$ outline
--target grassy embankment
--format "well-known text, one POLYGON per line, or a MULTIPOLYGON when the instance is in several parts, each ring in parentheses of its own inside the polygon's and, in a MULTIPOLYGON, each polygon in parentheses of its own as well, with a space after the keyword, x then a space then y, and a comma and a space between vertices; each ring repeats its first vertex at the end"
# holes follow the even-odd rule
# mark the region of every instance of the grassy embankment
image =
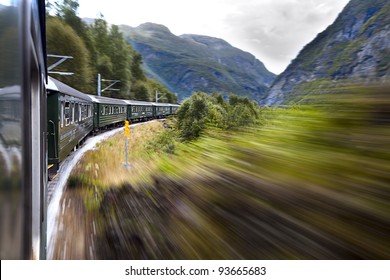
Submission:
MULTIPOLYGON (((197 140, 187 143, 172 142, 167 129, 157 140, 145 146, 133 139, 138 150, 133 152, 134 164, 133 171, 127 172, 114 166, 115 160, 104 168, 100 160, 112 157, 112 152, 123 146, 120 139, 110 139, 86 158, 88 163, 79 165, 74 176, 74 185, 80 186, 80 178, 88 177, 98 179, 100 187, 91 211, 97 214, 99 229, 99 258, 204 259, 390 259, 390 157, 389 102, 385 92, 374 92, 368 95, 340 96, 333 95, 331 105, 323 100, 316 106, 303 106, 286 109, 263 109, 259 116, 259 123, 248 128, 225 131, 219 129, 208 130, 197 140), (164 149, 171 153, 155 152, 164 149)), ((98 189, 90 182, 83 187, 89 190, 98 189)))

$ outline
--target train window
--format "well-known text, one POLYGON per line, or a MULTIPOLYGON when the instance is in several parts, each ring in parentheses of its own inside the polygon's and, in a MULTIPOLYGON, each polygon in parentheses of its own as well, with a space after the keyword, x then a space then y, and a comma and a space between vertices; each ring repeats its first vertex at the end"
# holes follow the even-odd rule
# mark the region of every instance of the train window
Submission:
POLYGON ((79 105, 77 102, 75 105, 74 111, 74 115, 75 117, 74 122, 76 123, 80 121, 79 118, 80 118, 79 105))
POLYGON ((71 103, 71 115, 70 120, 71 124, 73 124, 75 119, 75 104, 73 103, 71 103))
POLYGON ((83 104, 81 107, 81 119, 84 120, 87 118, 87 105, 83 104))
POLYGON ((91 117, 92 115, 92 109, 91 105, 88 105, 88 117, 91 117))
POLYGON ((70 104, 69 102, 65 102, 64 109, 64 113, 63 115, 65 119, 65 126, 68 126, 70 123, 70 119, 71 111, 70 104))
POLYGON ((64 102, 61 102, 61 106, 60 117, 60 123, 61 129, 64 125, 64 102))

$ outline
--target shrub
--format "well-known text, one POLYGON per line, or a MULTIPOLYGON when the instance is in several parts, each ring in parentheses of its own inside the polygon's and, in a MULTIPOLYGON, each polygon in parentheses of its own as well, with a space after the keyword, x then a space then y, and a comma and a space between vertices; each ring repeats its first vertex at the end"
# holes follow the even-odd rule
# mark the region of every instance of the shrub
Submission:
POLYGON ((247 98, 243 98, 233 95, 230 96, 229 103, 225 102, 221 94, 215 93, 211 96, 201 92, 197 92, 183 103, 178 111, 177 116, 178 121, 177 125, 179 130, 180 137, 185 141, 192 140, 198 138, 206 128, 210 127, 222 129, 228 129, 250 125, 255 123, 259 116, 259 110, 256 104, 247 98))

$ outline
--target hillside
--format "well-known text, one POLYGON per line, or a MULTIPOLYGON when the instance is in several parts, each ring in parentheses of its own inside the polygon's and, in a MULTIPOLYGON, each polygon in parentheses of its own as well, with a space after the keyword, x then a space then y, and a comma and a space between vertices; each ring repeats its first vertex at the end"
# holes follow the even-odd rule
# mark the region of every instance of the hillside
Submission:
POLYGON ((390 2, 386 0, 371 0, 365 1, 351 0, 332 25, 320 34, 311 42, 303 48, 299 54, 286 69, 274 82, 267 97, 262 103, 269 105, 275 105, 287 102, 291 100, 298 100, 302 96, 318 91, 323 87, 329 87, 337 81, 351 83, 358 81, 363 82, 383 81, 390 77, 390 2))
POLYGON ((196 91, 211 93, 217 91, 227 95, 231 93, 259 100, 263 97, 276 76, 267 70, 263 64, 251 54, 236 48, 221 39, 205 36, 187 34, 179 36, 172 34, 168 28, 162 25, 146 23, 134 28, 123 25, 119 28, 126 38, 143 57, 144 69, 149 76, 158 80, 173 92, 177 93, 181 100, 189 96, 196 91))

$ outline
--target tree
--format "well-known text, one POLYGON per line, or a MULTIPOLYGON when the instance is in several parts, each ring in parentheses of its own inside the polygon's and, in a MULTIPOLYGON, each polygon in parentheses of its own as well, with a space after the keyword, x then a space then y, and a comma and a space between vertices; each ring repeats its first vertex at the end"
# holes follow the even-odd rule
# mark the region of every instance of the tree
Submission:
POLYGON ((133 60, 131 66, 131 72, 134 79, 137 80, 145 81, 146 79, 146 77, 141 67, 142 61, 142 57, 140 53, 136 52, 134 52, 133 56, 133 60))
MULTIPOLYGON (((49 18, 47 22, 47 48, 48 54, 52 54, 72 56, 73 58, 58 66, 55 70, 58 71, 72 72, 76 74, 69 76, 61 76, 55 77, 63 82, 72 86, 81 91, 87 92, 90 90, 89 83, 92 78, 91 70, 89 66, 89 53, 83 41, 70 26, 66 24, 57 18, 49 18)), ((48 60, 49 64, 54 61, 48 60)))
POLYGON ((135 87, 134 88, 134 96, 135 100, 144 101, 149 101, 149 94, 147 89, 144 85, 143 83, 137 83, 135 87))
POLYGON ((247 98, 241 98, 234 95, 230 96, 230 104, 226 103, 223 99, 222 95, 216 93, 211 96, 201 92, 197 92, 188 99, 185 100, 177 112, 177 124, 180 135, 183 140, 192 140, 198 138, 206 128, 216 128, 221 129, 240 128, 254 124, 258 118, 258 108, 253 106, 256 105, 247 98))
POLYGON ((130 91, 132 78, 132 74, 130 69, 132 62, 133 51, 129 43, 124 40, 122 33, 119 32, 118 26, 112 24, 109 35, 109 40, 111 45, 110 49, 111 51, 107 54, 110 56, 113 67, 112 71, 114 79, 119 79, 121 82, 119 86, 120 91, 119 93, 119 97, 127 97, 130 91))

